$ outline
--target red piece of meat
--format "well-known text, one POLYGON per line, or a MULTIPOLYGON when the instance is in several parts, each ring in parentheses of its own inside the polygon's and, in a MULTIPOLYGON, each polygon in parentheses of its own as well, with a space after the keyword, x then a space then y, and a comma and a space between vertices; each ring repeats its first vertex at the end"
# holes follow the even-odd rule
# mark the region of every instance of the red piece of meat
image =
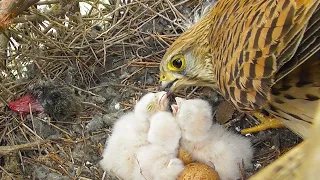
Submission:
POLYGON ((31 105, 31 111, 34 112, 43 112, 44 110, 44 109, 41 105, 39 101, 34 98, 29 94, 26 94, 26 95, 14 101, 8 102, 9 108, 14 111, 17 112, 25 113, 29 113, 30 111, 30 107, 31 105), (29 105, 30 103, 30 106, 29 105))

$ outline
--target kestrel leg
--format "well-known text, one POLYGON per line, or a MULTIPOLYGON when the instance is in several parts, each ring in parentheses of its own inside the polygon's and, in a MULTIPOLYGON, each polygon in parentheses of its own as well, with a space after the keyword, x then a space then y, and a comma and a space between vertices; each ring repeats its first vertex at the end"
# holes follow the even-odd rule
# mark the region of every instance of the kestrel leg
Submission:
POLYGON ((261 113, 257 112, 253 113, 253 114, 256 118, 260 120, 261 124, 250 128, 248 128, 241 130, 241 134, 245 134, 257 132, 265 130, 271 128, 280 128, 285 127, 283 123, 278 119, 274 117, 270 116, 267 116, 261 113))

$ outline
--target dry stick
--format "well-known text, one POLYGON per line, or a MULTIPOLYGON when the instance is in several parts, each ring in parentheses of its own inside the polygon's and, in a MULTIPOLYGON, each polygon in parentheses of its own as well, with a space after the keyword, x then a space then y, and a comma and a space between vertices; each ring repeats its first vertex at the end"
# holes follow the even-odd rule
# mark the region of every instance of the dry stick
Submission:
MULTIPOLYGON (((79 177, 81 173, 82 172, 85 165, 85 160, 87 156, 88 147, 87 145, 87 141, 89 140, 85 140, 88 138, 85 138, 85 132, 84 134, 85 128, 83 127, 85 127, 83 124, 82 128, 83 126, 81 133, 82 137, 84 140, 82 144, 83 145, 82 148, 84 150, 83 153, 84 151, 84 156, 82 156, 82 158, 81 167, 78 169, 79 177)), ((77 175, 76 178, 78 178, 77 175)))
POLYGON ((0 88, 7 93, 12 95, 16 95, 10 91, 8 90, 10 89, 5 88, 2 84, 1 82, 0 84, 0 88))
POLYGON ((128 65, 132 63, 136 60, 134 58, 133 60, 126 64, 124 64, 113 69, 107 71, 101 74, 103 75, 108 73, 113 72, 122 68, 130 66, 128 65))
POLYGON ((103 175, 101 180, 104 180, 107 174, 107 171, 104 171, 103 175))
POLYGON ((41 1, 36 3, 36 5, 48 5, 57 4, 61 2, 60 0, 48 0, 44 1, 41 1))
POLYGON ((43 122, 48 124, 48 125, 53 127, 67 135, 67 136, 72 137, 72 135, 66 131, 59 127, 51 123, 49 122, 51 121, 46 121, 40 118, 36 118, 43 122))
POLYGON ((195 87, 187 96, 187 98, 191 98, 190 97, 196 90, 198 90, 199 86, 195 87))
MULTIPOLYGON (((149 67, 158 67, 159 65, 159 63, 153 62, 136 62, 140 59, 134 59, 132 60, 127 63, 117 67, 113 69, 107 71, 103 73, 102 74, 102 75, 118 70, 125 67, 132 66, 137 66, 139 65, 135 65, 138 64, 145 65, 149 63, 150 64, 154 63, 154 66, 146 66, 149 67)), ((162 50, 156 53, 151 54, 144 57, 137 56, 140 57, 141 59, 143 58, 147 58, 156 54, 158 54, 163 52, 166 50, 162 50)))
MULTIPOLYGON (((111 37, 107 39, 107 40, 102 43, 107 44, 109 44, 105 46, 105 48, 109 48, 126 40, 130 39, 133 35, 128 33, 124 33, 124 34, 114 37, 111 37)), ((104 51, 103 49, 99 50, 98 49, 97 54, 98 54, 104 51)))
POLYGON ((0 2, 0 33, 1 33, 6 30, 11 23, 13 18, 17 16, 25 10, 27 9, 31 6, 39 1, 40 0, 3 0, 1 1, 0 2))
MULTIPOLYGON (((190 0, 186 0, 181 2, 180 2, 172 6, 174 7, 182 5, 190 0)), ((162 10, 158 13, 160 14, 165 12, 171 8, 167 8, 162 10)), ((152 19, 147 20, 148 22, 153 19, 157 17, 159 15, 157 14, 152 17, 150 18, 152 19)), ((167 20, 171 23, 176 24, 174 22, 169 19, 165 19, 167 20)), ((144 23, 137 28, 138 29, 142 27, 146 22, 144 23)))
POLYGON ((75 179, 67 169, 63 166, 63 162, 61 158, 58 157, 56 153, 52 154, 49 154, 49 157, 58 164, 59 164, 58 167, 70 178, 74 180, 75 180, 75 179))
MULTIPOLYGON (((21 151, 18 151, 19 158, 21 162, 22 170, 23 172, 27 172, 26 171, 25 169, 26 169, 23 161, 23 157, 21 151)), ((39 148, 39 145, 38 146, 39 148)), ((40 153, 40 152, 39 151, 39 153, 40 153)))
MULTIPOLYGON (((31 103, 27 104, 29 105, 29 110, 30 114, 29 112, 32 124, 33 131, 36 132, 35 128, 33 115, 32 110, 31 103)), ((40 154, 40 147, 38 144, 37 148, 38 146, 38 150, 40 154)))
POLYGON ((140 68, 129 75, 128 77, 121 81, 121 85, 122 84, 125 82, 134 75, 139 72, 143 69, 145 68, 143 67, 140 68))
MULTIPOLYGON (((11 175, 13 174, 9 173, 6 169, 4 169, 1 165, 0 168, 2 171, 3 172, 12 179, 14 180, 15 178, 11 175)), ((0 147, 1 149, 1 145, 0 147)), ((3 177, 3 176, 2 175, 2 177, 3 177)))
MULTIPOLYGON (((114 24, 108 29, 104 32, 100 34, 100 35, 96 37, 96 39, 101 37, 102 35, 106 34, 112 29, 122 22, 125 18, 126 17, 125 15, 128 11, 128 7, 125 12, 123 17, 118 21, 114 24)), ((105 16, 106 18, 109 14, 109 16, 123 8, 125 8, 130 5, 135 4, 137 3, 135 2, 133 3, 131 3, 124 6, 121 6, 117 8, 112 12, 105 16)))
POLYGON ((99 61, 99 60, 94 50, 89 42, 85 36, 83 36, 84 41, 85 40, 89 47, 96 60, 96 62, 100 64, 102 66, 103 66, 99 61))
POLYGON ((35 159, 28 157, 24 156, 23 159, 25 161, 29 164, 32 165, 36 164, 36 163, 47 167, 49 169, 55 173, 60 174, 58 175, 62 175, 62 174, 55 165, 48 165, 48 163, 45 164, 42 162, 47 161, 48 158, 46 157, 42 157, 40 160, 39 158, 35 159))
POLYGON ((119 11, 118 6, 119 8, 120 2, 120 0, 117 0, 115 5, 115 9, 118 9, 118 10, 115 11, 113 19, 113 23, 111 24, 115 25, 117 21, 117 19, 119 15, 119 11))
MULTIPOLYGON (((153 20, 157 17, 159 16, 157 15, 155 15, 145 20, 144 23, 140 24, 141 25, 136 28, 139 29, 152 20, 153 20)), ((135 16, 133 20, 137 19, 138 17, 139 19, 141 15, 142 17, 145 13, 144 11, 139 14, 140 15, 135 16)), ((151 5, 150 8, 154 8, 152 7, 156 6, 161 3, 161 1, 157 1, 157 2, 151 5)), ((169 9, 170 8, 166 9, 169 10, 169 9)), ((161 13, 163 12, 158 12, 161 13)))
POLYGON ((23 127, 24 127, 35 136, 40 139, 43 140, 39 135, 38 135, 30 128, 22 122, 23 123, 21 123, 23 127))
POLYGON ((9 154, 15 152, 22 150, 34 149, 32 148, 35 146, 36 146, 44 144, 51 142, 51 140, 39 140, 41 141, 37 141, 29 143, 17 145, 7 146, 0 146, 0 155, 3 155, 4 156, 9 154))
POLYGON ((103 96, 93 93, 90 91, 85 90, 78 87, 70 84, 69 86, 71 86, 71 87, 83 92, 87 93, 94 96, 101 97, 103 96))
MULTIPOLYGON (((106 67, 106 63, 107 59, 106 58, 106 54, 107 54, 105 45, 103 42, 103 67, 106 67)), ((103 40, 104 41, 105 41, 104 37, 103 40)))
MULTIPOLYGON (((35 136, 39 139, 42 140, 43 140, 41 136, 40 138, 40 136, 35 133, 37 132, 35 132, 22 122, 19 124, 22 124, 23 128, 24 127, 35 136)), ((26 136, 25 131, 24 133, 23 129, 19 126, 16 127, 18 128, 22 131, 23 135, 25 138, 25 139, 29 141, 27 137, 26 136)), ((21 121, 23 119, 22 116, 21 112, 20 115, 21 121)), ((44 151, 48 154, 50 153, 46 150, 44 151)), ((11 132, 14 130, 9 131, 11 132)), ((15 121, 17 121, 16 118, 15 121)))
POLYGON ((183 22, 184 20, 186 24, 187 23, 191 24, 191 21, 187 18, 175 8, 175 5, 174 5, 168 0, 165 1, 169 4, 170 8, 172 8, 172 9, 179 17, 183 19, 183 22))
POLYGON ((139 1, 136 1, 145 8, 159 16, 168 21, 173 23, 175 25, 181 28, 181 29, 185 29, 186 28, 177 23, 172 21, 168 18, 161 14, 155 11, 149 7, 139 1))
POLYGON ((82 102, 82 104, 95 108, 103 112, 104 113, 109 113, 107 110, 93 103, 87 102, 82 102))

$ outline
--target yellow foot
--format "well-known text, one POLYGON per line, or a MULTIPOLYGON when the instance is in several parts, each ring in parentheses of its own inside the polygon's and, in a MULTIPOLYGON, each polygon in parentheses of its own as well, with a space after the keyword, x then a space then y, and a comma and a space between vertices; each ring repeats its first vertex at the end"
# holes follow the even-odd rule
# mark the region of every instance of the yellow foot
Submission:
POLYGON ((257 113, 257 112, 253 114, 256 118, 260 120, 261 124, 257 126, 249 128, 248 128, 241 130, 241 134, 245 134, 250 133, 261 131, 271 128, 279 128, 284 127, 284 125, 279 119, 272 117, 266 116, 261 113, 257 113))

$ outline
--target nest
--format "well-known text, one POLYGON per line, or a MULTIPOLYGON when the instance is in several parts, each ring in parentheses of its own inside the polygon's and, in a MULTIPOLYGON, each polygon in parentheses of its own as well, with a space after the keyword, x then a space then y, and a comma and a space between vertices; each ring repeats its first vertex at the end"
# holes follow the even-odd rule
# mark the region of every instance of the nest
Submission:
MULTIPOLYGON (((111 1, 107 3, 100 1, 85 1, 90 5, 85 15, 81 13, 83 9, 82 1, 41 1, 13 20, 13 24, 3 35, 9 39, 7 49, 2 49, 1 56, 7 63, 0 76, 1 81, 0 88, 0 135, 0 144, 5 148, 0 149, 0 166, 3 179, 48 179, 52 178, 67 179, 100 179, 104 177, 111 178, 102 171, 97 164, 114 120, 132 107, 143 93, 158 90, 158 67, 167 47, 183 32, 191 25, 194 13, 202 6, 203 2, 187 0, 177 1, 159 1, 153 0, 131 1, 111 1), (78 92, 85 103, 85 107, 81 113, 74 121, 54 121, 44 114, 33 114, 23 115, 15 113, 8 109, 7 102, 11 101, 26 93, 27 87, 40 80, 52 80, 67 84, 78 92)), ((272 140, 266 138, 256 142, 256 147, 260 150, 256 157, 256 163, 260 164, 254 171, 244 175, 244 179, 274 160, 283 152, 276 148, 272 148, 273 144, 272 140)), ((179 91, 180 96, 197 97, 206 94, 204 89, 193 88, 185 91, 179 91)), ((299 141, 297 137, 290 134, 290 142, 284 147, 289 147, 299 141)), ((205 95, 213 97, 212 101, 218 102, 216 96, 205 95)))

